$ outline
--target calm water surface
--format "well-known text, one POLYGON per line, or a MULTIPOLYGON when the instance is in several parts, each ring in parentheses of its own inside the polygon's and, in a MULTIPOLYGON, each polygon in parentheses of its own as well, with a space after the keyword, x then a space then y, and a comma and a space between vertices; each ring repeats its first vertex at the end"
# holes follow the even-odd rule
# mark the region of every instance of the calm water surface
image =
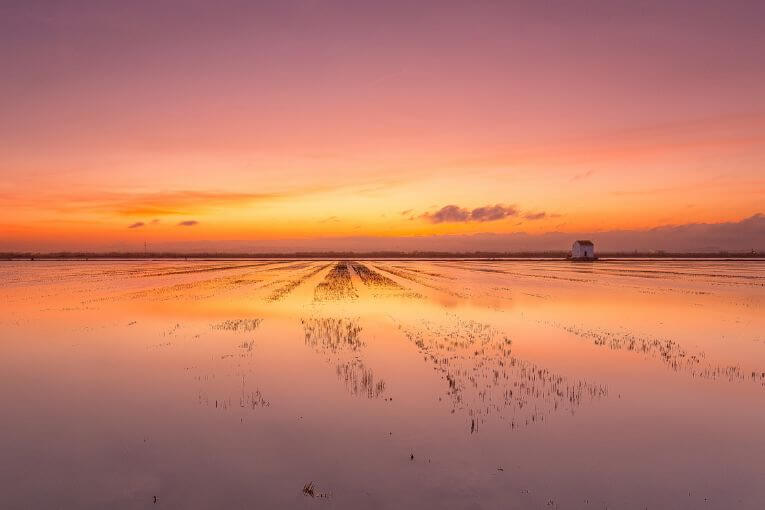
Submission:
POLYGON ((0 507, 5 508, 550 508, 765 508, 765 261, 603 261, 592 264, 534 261, 246 261, 0 262, 0 507))

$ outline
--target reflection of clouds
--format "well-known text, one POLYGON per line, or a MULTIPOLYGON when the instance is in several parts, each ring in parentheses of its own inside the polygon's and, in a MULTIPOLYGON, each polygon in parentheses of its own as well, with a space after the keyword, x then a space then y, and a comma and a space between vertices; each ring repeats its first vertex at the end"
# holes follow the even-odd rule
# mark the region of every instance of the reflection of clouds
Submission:
POLYGON ((466 411, 471 420, 470 425, 471 432, 475 432, 480 424, 490 415, 509 423, 511 428, 544 421, 547 415, 559 411, 574 412, 584 402, 606 396, 609 390, 604 386, 566 377, 533 363, 518 358, 512 354, 512 341, 490 326, 471 320, 461 320, 456 315, 447 313, 445 320, 439 322, 423 321, 416 326, 398 325, 408 339, 414 343, 430 364, 443 375, 446 383, 446 395, 451 401, 452 413, 459 410, 466 411))
POLYGON ((374 372, 366 366, 361 356, 363 349, 366 345, 360 336, 361 329, 356 319, 342 318, 309 318, 302 320, 305 334, 305 344, 313 349, 324 357, 328 363, 335 365, 336 374, 351 394, 355 396, 364 396, 368 398, 377 398, 385 393, 385 384, 384 380, 376 378, 374 372))

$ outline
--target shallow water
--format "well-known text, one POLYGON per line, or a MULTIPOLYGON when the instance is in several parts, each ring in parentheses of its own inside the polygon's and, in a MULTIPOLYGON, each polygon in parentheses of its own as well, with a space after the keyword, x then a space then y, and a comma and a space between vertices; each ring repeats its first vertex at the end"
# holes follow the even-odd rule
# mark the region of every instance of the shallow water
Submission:
POLYGON ((0 262, 0 410, 0 491, 3 508, 361 508, 764 508, 765 494, 765 261, 603 261, 586 265, 556 261, 178 261, 0 262))

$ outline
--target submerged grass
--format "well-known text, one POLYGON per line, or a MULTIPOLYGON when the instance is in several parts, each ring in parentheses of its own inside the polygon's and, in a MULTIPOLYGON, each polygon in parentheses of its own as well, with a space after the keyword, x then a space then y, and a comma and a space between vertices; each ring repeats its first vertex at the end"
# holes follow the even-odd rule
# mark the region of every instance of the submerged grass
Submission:
POLYGON ((314 300, 319 302, 324 301, 350 299, 357 299, 358 295, 352 283, 348 262, 337 262, 333 268, 327 275, 324 281, 316 286, 314 292, 314 300))

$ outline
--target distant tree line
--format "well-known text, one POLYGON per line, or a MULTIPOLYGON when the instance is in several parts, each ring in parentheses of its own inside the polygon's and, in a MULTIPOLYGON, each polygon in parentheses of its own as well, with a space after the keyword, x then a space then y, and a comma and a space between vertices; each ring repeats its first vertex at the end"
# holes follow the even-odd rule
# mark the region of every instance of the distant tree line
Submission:
MULTIPOLYGON (((23 259, 28 260, 92 260, 115 259, 193 259, 197 260, 210 259, 487 259, 485 260, 514 258, 521 259, 564 259, 570 255, 570 251, 484 252, 486 251, 463 252, 416 251, 412 252, 379 251, 363 252, 340 251, 323 252, 263 253, 219 253, 215 252, 195 253, 165 252, 38 252, 10 252, 0 253, 0 259, 5 260, 23 259)), ((765 253, 752 250, 745 252, 667 252, 663 251, 651 252, 601 252, 597 254, 600 259, 609 258, 629 259, 635 258, 765 258, 765 253)))

